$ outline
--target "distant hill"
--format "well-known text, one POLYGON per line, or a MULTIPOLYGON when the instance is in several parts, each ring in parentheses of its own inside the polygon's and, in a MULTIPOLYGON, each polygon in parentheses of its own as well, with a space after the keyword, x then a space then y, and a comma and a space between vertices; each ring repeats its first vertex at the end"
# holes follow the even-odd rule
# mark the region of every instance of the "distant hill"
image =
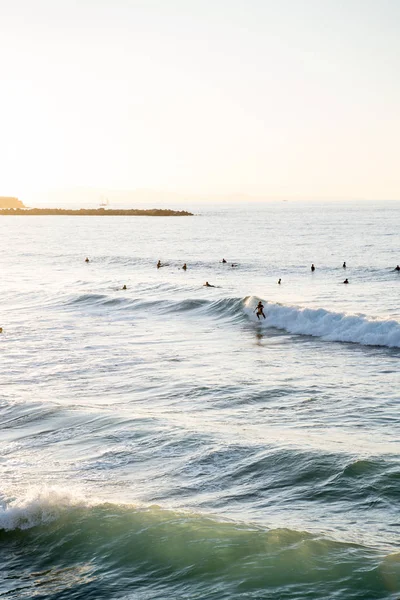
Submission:
POLYGON ((15 197, 6 197, 0 196, 0 209, 17 208, 21 208, 21 209, 25 208, 24 204, 19 200, 15 197))

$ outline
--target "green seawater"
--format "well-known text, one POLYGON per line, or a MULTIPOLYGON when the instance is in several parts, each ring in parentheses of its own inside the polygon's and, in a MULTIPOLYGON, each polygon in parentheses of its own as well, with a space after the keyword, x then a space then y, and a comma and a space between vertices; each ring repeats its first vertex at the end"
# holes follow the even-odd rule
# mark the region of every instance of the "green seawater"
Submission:
POLYGON ((398 598, 400 589, 400 554, 388 554, 355 544, 346 544, 302 532, 285 529, 266 530, 258 527, 191 514, 162 510, 156 507, 144 508, 106 504, 95 506, 61 506, 47 504, 45 508, 39 504, 15 513, 0 535, 2 571, 1 596, 9 599, 30 598, 63 599, 110 598, 244 598, 279 598, 302 599, 333 598, 360 599, 398 598))

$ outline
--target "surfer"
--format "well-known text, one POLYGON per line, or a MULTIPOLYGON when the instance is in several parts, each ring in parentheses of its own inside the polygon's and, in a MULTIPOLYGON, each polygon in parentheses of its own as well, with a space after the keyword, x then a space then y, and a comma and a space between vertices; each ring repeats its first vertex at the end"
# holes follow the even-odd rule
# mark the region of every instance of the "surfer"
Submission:
POLYGON ((315 271, 315 267, 313 263, 311 266, 311 271, 314 272, 315 271))
POLYGON ((127 288, 126 284, 124 284, 122 288, 122 290, 126 290, 127 288))
POLYGON ((343 262, 343 268, 346 268, 347 267, 346 262, 343 262))
POLYGON ((161 268, 163 265, 162 266, 160 259, 157 264, 157 268, 161 268))
POLYGON ((182 268, 182 269, 186 271, 187 270, 187 266, 186 263, 185 263, 182 268))
POLYGON ((349 282, 347 278, 343 281, 344 284, 348 284, 349 282))
POLYGON ((227 263, 227 262, 223 257, 222 262, 223 263, 227 263))
POLYGON ((266 318, 264 313, 263 311, 264 307, 261 301, 259 301, 257 306, 256 307, 255 311, 257 316, 258 320, 260 319, 260 315, 261 315, 265 318, 264 319, 266 318))
POLYGON ((85 260, 86 263, 89 263, 90 262, 88 257, 86 257, 85 260))
POLYGON ((279 278, 278 283, 280 286, 281 282, 281 278, 279 278))
POLYGON ((395 269, 396 271, 400 271, 400 265, 397 265, 395 269))
POLYGON ((206 287, 216 287, 213 285, 209 284, 209 283, 207 280, 203 286, 206 287))
POLYGON ((232 262, 231 267, 234 267, 232 268, 239 266, 237 264, 233 263, 232 262))

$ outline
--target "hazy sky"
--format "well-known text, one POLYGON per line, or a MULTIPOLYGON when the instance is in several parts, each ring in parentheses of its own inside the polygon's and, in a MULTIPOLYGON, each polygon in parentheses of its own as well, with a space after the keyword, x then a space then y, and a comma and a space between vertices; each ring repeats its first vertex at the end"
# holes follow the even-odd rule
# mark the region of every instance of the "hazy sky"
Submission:
POLYGON ((244 193, 291 197, 295 196, 400 199, 400 0, 0 0, 0 194, 20 195, 21 199, 46 188, 85 186, 124 189, 141 187, 204 194, 244 193))

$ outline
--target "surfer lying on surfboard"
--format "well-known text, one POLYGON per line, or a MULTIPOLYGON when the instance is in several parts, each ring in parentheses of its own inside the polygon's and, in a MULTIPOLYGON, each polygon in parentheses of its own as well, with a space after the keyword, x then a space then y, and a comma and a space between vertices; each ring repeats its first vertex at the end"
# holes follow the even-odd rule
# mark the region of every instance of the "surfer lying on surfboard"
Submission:
POLYGON ((261 315, 265 318, 264 319, 266 318, 264 313, 263 311, 264 307, 261 301, 260 300, 255 310, 256 314, 258 319, 260 319, 260 315, 261 315))

